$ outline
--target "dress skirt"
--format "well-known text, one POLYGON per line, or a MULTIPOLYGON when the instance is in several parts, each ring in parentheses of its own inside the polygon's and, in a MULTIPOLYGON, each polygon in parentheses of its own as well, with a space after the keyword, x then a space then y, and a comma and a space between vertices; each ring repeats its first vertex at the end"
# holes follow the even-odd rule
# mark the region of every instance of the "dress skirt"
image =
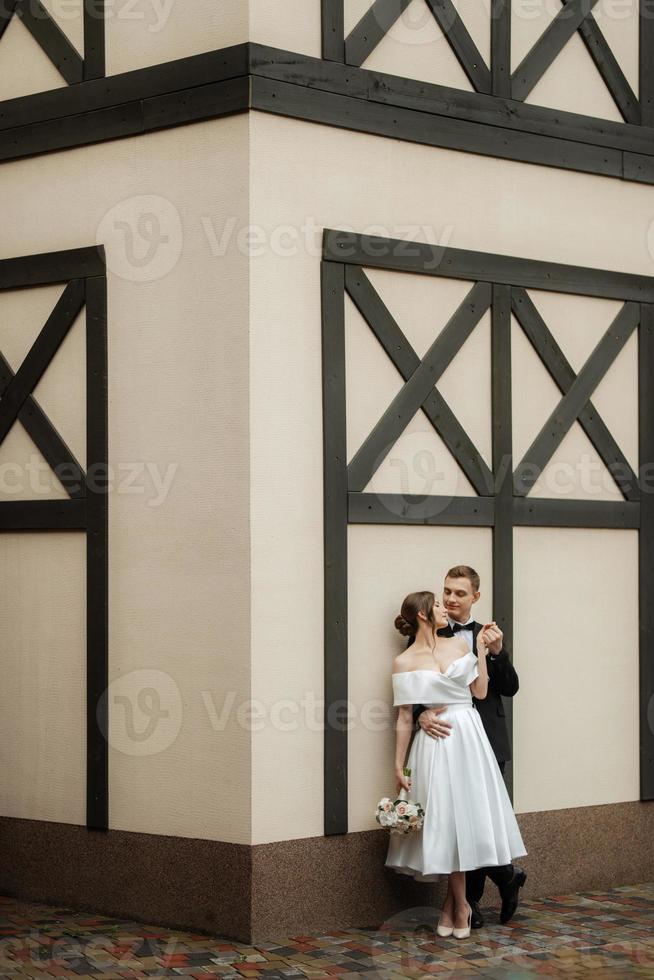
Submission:
POLYGON ((419 728, 414 737, 406 764, 411 768, 411 790, 407 797, 421 803, 425 811, 422 830, 406 835, 391 833, 385 866, 421 881, 433 881, 453 871, 467 871, 482 867, 506 865, 527 853, 518 826, 503 778, 478 712, 471 703, 450 703, 439 718, 452 723, 450 735, 436 739, 419 728))

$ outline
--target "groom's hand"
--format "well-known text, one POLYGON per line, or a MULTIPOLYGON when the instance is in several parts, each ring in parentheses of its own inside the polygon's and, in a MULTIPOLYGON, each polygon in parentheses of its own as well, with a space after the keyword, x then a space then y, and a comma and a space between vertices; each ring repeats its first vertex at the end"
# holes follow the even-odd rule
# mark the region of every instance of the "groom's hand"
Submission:
POLYGON ((503 640, 503 632, 494 622, 486 628, 485 637, 489 653, 495 655, 501 652, 503 640))
POLYGON ((421 727, 428 735, 436 738, 449 736, 452 725, 445 721, 441 721, 438 716, 447 709, 445 707, 425 709, 419 716, 418 720, 421 727))

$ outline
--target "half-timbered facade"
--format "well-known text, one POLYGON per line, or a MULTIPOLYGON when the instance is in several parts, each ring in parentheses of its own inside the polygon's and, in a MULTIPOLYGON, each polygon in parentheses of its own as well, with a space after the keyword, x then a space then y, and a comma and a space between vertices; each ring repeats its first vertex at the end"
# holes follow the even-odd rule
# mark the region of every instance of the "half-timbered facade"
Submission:
POLYGON ((250 939, 283 932, 376 922, 433 894, 383 870, 386 836, 374 822, 374 805, 392 789, 394 740, 390 666, 401 642, 391 625, 406 592, 439 586, 448 566, 470 563, 483 577, 477 619, 497 619, 520 678, 520 692, 504 705, 514 747, 507 778, 528 852, 529 890, 535 895, 650 879, 654 787, 654 5, 644 0, 66 0, 0 0, 0 649, 4 680, 0 694, 0 891, 250 939))

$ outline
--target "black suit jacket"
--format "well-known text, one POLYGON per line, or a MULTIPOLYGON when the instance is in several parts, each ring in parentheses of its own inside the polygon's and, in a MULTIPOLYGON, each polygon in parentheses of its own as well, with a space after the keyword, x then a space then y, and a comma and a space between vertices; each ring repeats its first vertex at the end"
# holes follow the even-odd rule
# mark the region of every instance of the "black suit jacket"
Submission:
MULTIPOLYGON (((480 700, 472 696, 473 704, 480 714, 483 725, 498 762, 511 760, 511 748, 505 718, 505 712, 502 697, 513 697, 519 689, 519 678, 504 646, 497 655, 489 654, 487 658, 488 678, 488 689, 486 698, 480 700)), ((473 651, 477 656, 476 647, 477 636, 483 625, 479 622, 473 622, 473 651)), ((413 705, 413 719, 416 726, 419 714, 425 709, 425 705, 413 705)), ((437 631, 439 636, 450 637, 454 635, 450 625, 437 631)))

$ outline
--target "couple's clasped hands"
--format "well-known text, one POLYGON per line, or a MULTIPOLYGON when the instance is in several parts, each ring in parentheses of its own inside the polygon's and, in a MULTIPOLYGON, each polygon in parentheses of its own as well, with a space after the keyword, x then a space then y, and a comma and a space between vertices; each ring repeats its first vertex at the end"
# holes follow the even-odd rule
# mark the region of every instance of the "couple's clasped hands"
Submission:
MULTIPOLYGON (((476 643, 477 655, 486 657, 489 653, 495 654, 500 652, 504 635, 495 622, 488 623, 479 631, 476 643)), ((418 721, 422 729, 431 736, 436 738, 445 737, 451 733, 452 724, 446 721, 441 721, 439 717, 446 707, 425 709, 420 715, 418 721)))

